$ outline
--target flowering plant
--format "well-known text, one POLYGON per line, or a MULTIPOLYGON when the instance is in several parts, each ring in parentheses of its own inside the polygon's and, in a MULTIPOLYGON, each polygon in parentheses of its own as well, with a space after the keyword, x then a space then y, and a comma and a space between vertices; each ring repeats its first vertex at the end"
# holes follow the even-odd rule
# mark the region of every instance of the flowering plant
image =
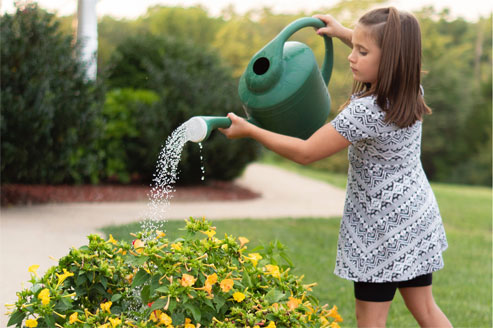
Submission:
POLYGON ((275 243, 248 251, 246 238, 225 235, 224 239, 215 238, 215 228, 207 221, 190 218, 186 223, 186 235, 170 242, 162 231, 136 234, 133 243, 115 240, 111 235, 107 241, 96 235, 89 235, 89 244, 78 249, 72 248, 67 256, 61 258, 58 265, 50 268, 43 277, 38 277, 36 264, 30 267, 32 286, 17 293, 18 301, 7 306, 11 309, 9 325, 32 327, 164 327, 168 328, 229 327, 273 328, 278 327, 337 327, 342 320, 335 307, 319 306, 317 299, 309 293, 315 284, 303 285, 302 278, 290 274, 291 263, 285 255, 281 243, 275 243), (282 265, 275 260, 277 255, 282 256, 288 264, 282 265))

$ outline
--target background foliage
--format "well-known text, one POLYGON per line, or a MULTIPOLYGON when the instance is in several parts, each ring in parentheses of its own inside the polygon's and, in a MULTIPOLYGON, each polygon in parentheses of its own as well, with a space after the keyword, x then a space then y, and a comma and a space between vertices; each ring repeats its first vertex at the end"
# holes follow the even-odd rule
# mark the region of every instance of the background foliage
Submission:
MULTIPOLYGON (((225 9, 220 17, 213 17, 202 7, 183 8, 154 6, 145 15, 133 20, 118 20, 108 16, 101 18, 98 26, 99 40, 98 56, 100 77, 109 71, 109 89, 118 88, 144 89, 156 94, 159 100, 152 106, 147 104, 149 114, 161 105, 173 120, 163 131, 148 132, 149 137, 156 139, 156 143, 163 143, 167 133, 191 115, 223 114, 229 111, 241 111, 235 90, 238 79, 252 56, 284 27, 297 18, 314 14, 309 12, 287 15, 274 13, 266 7, 239 16, 232 7, 225 9), (141 42, 148 59, 134 62, 120 57, 124 50, 130 52, 131 42, 141 42), (194 81, 193 73, 208 81, 209 92, 203 92, 200 81, 194 81), (181 56, 180 51, 188 52, 181 67, 172 56, 181 56), (217 68, 222 79, 213 79, 207 72, 217 68), (178 74, 183 65, 191 65, 193 72, 178 74), (117 62, 128 76, 115 74, 117 62), (181 90, 177 83, 185 83, 189 89, 181 90), (229 85, 223 93, 217 83, 229 85), (165 49, 172 43, 179 45, 177 49, 165 49), (221 107, 210 99, 215 97, 220 99, 221 107), (212 64, 197 64, 205 58, 212 64)), ((430 179, 437 181, 490 185, 492 180, 491 169, 491 135, 492 17, 484 17, 474 22, 458 18, 451 18, 447 10, 439 12, 431 7, 426 7, 414 13, 421 23, 423 52, 423 81, 426 101, 433 110, 433 115, 425 117, 422 154, 423 165, 430 179)), ((352 79, 347 63, 349 48, 335 39, 335 65, 329 89, 333 103, 330 119, 334 117, 349 95, 352 79)), ((347 26, 352 26, 359 16, 374 5, 384 6, 386 1, 376 0, 361 1, 343 0, 331 7, 321 8, 316 13, 330 13, 347 26)), ((291 38, 303 42, 312 48, 319 63, 323 60, 323 41, 310 29, 302 29, 291 38)), ((315 168, 344 173, 347 169, 346 153, 342 152, 328 159, 312 164, 315 168)), ((213 135, 213 140, 205 145, 205 165, 218 154, 234 157, 234 152, 219 150, 230 142, 213 135)), ((56 17, 60 24, 60 31, 66 35, 72 35, 72 17, 56 17)), ((104 169, 103 158, 90 152, 91 156, 101 161, 91 167, 106 170, 99 178, 105 178, 111 170, 104 169)), ((120 181, 126 182, 133 173, 129 168, 116 175, 120 181)), ((212 162, 206 170, 212 179, 224 169, 217 170, 212 162)), ((182 163, 193 161, 198 150, 188 150, 182 163)), ((91 176, 87 171, 79 170, 81 178, 91 176)), ((157 153, 152 147, 148 156, 157 158, 157 153)), ((6 61, 2 60, 2 81, 4 73, 6 61)), ((238 169, 235 173, 228 174, 228 179, 242 170, 238 169)), ((253 150, 246 161, 255 157, 253 150)), ((144 177, 148 173, 137 172, 144 177)), ((146 138, 139 134, 136 139, 146 138)), ((62 158, 53 160, 64 162, 62 158)))
POLYGON ((98 137, 98 132, 94 123, 100 112, 103 94, 98 83, 87 81, 84 77, 84 67, 74 59, 73 52, 78 49, 72 45, 73 39, 59 30, 59 24, 55 16, 37 9, 36 6, 27 6, 13 15, 4 15, 0 21, 1 81, 1 166, 2 182, 41 183, 59 183, 77 179, 79 172, 91 171, 96 159, 90 157, 80 158, 80 147, 90 147, 98 137))

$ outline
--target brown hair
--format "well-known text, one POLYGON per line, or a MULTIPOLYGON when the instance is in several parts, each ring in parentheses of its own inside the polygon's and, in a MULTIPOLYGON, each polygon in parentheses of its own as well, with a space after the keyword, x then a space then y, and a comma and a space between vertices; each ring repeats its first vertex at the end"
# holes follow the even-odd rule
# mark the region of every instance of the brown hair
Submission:
POLYGON ((421 120, 424 114, 431 114, 431 110, 426 104, 420 90, 421 68, 421 34, 419 24, 416 18, 411 14, 399 11, 393 7, 372 10, 361 17, 357 23, 369 28, 369 35, 374 38, 381 51, 381 56, 376 85, 371 85, 355 81, 353 85, 353 94, 361 94, 361 96, 375 95, 377 104, 386 112, 385 119, 386 123, 393 123, 402 128, 412 126, 417 120, 421 120))

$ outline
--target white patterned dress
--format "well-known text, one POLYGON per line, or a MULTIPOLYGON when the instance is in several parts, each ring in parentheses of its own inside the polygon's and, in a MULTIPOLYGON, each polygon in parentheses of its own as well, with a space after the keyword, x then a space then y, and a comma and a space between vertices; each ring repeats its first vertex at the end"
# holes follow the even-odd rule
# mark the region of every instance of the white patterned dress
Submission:
POLYGON ((391 282, 404 281, 439 270, 443 267, 442 253, 448 246, 441 218, 435 197, 422 167, 420 157, 422 122, 418 121, 410 127, 402 128, 384 122, 385 114, 377 104, 374 96, 359 98, 353 96, 351 101, 331 123, 337 131, 351 143, 348 150, 349 166, 345 206, 339 236, 335 274, 346 279, 362 282, 391 282))

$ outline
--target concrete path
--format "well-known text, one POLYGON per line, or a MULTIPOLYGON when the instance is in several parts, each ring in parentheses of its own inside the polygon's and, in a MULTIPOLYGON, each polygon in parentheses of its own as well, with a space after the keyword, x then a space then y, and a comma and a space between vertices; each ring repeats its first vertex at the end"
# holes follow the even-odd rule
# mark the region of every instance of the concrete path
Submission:
MULTIPOLYGON (((39 264, 41 273, 58 262, 49 258, 51 256, 57 259, 67 254, 70 247, 78 247, 87 243, 87 234, 98 233, 98 229, 107 225, 122 224, 139 221, 147 212, 147 202, 79 203, 26 206, 1 209, 0 232, 0 261, 1 265, 0 276, 1 285, 0 296, 0 306, 15 301, 16 297, 15 292, 21 290, 21 282, 26 282, 30 277, 27 270, 30 265, 39 264)), ((329 217, 342 215, 345 193, 342 189, 268 165, 255 163, 250 165, 236 183, 253 191, 260 193, 261 197, 253 200, 201 202, 172 202, 166 215, 169 220, 176 219, 183 220, 189 217, 205 217, 212 221, 222 219, 300 217, 329 217)), ((7 318, 4 309, 0 308, 0 326, 5 328, 7 318)))

